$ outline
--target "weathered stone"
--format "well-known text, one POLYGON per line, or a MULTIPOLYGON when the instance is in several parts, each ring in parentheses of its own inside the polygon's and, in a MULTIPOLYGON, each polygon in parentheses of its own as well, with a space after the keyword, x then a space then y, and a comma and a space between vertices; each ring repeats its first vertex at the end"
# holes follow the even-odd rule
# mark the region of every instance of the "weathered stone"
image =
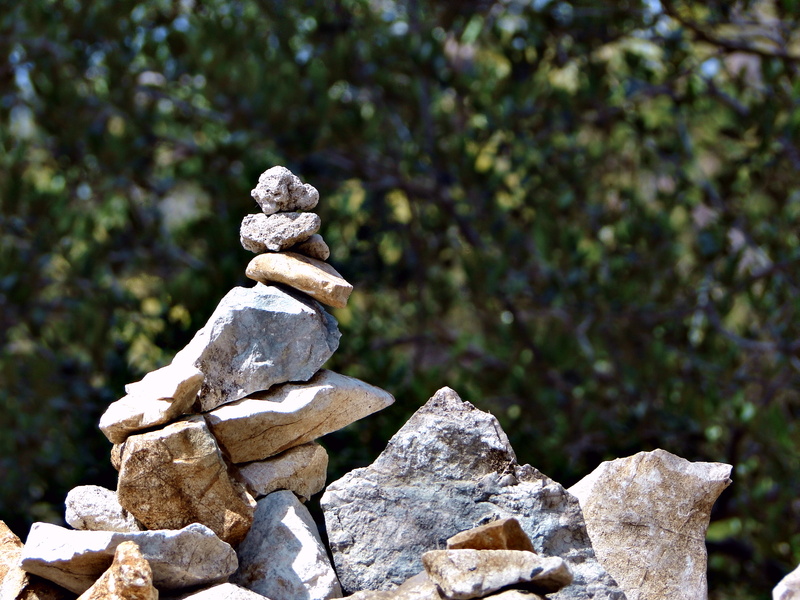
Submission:
POLYGON ((66 510, 65 519, 68 524, 76 529, 85 530, 97 530, 119 532, 130 532, 143 530, 132 515, 120 505, 116 492, 99 486, 89 485, 73 488, 68 494, 65 501, 66 510))
POLYGON ((19 538, 0 519, 0 600, 66 600, 75 596, 62 588, 35 575, 29 574, 19 567, 20 558, 22 554, 23 544, 19 538))
MULTIPOLYGON (((213 586, 198 590, 176 597, 175 600, 263 600, 265 596, 231 583, 222 583, 213 586)), ((162 600, 168 600, 166 597, 162 600)))
POLYGON ((599 561, 625 591, 628 600, 685 599, 706 600, 707 594, 705 536, 712 506, 719 495, 730 483, 731 466, 719 463, 692 463, 661 449, 603 463, 596 470, 568 490, 579 499, 591 541, 599 561))
POLYGON ((186 347, 175 356, 172 364, 192 364, 206 375, 197 407, 203 412, 282 382, 308 380, 334 352, 338 346, 340 335, 335 320, 313 300, 295 295, 277 287, 258 284, 253 288, 234 287, 222 300, 206 324, 186 347))
POLYGON ((126 385, 128 395, 110 405, 100 419, 99 427, 112 443, 121 443, 132 433, 169 422, 180 416, 189 412, 203 383, 203 374, 194 365, 174 363, 146 375, 141 381, 126 385))
POLYGON ((313 235, 306 240, 291 247, 289 251, 295 252, 322 261, 326 261, 330 256, 330 250, 327 244, 319 233, 313 235))
POLYGON ((294 245, 305 241, 319 230, 321 223, 319 216, 314 213, 304 213, 291 212, 268 215, 260 214, 246 215, 241 223, 240 232, 240 242, 245 249, 256 253, 287 250, 294 245))
POLYGON ((522 528, 517 519, 513 518, 505 518, 459 533, 447 540, 447 549, 504 550, 519 550, 535 552, 534 548, 529 538, 522 528))
POLYGON ((195 523, 180 530, 162 530, 124 533, 116 532, 70 530, 48 523, 35 523, 31 529, 21 557, 21 567, 27 571, 50 580, 77 594, 85 592, 111 564, 117 546, 126 540, 135 542, 152 568, 154 585, 160 589, 177 589, 222 581, 237 569, 237 559, 234 550, 205 526, 195 523))
POLYGON ((356 470, 328 486, 321 500, 334 561, 342 584, 346 590, 391 589, 421 569, 421 553, 444 547, 447 539, 457 533, 505 517, 517 517, 539 555, 563 557, 573 572, 574 582, 552 597, 563 599, 624 599, 624 594, 595 558, 577 500, 561 486, 527 465, 519 466, 506 436, 495 418, 462 401, 450 388, 443 388, 402 427, 372 465, 356 470))
POLYGON ((215 409, 206 415, 209 427, 233 463, 240 463, 263 459, 330 433, 392 404, 395 400, 389 393, 356 379, 326 370, 322 370, 305 384, 286 384, 215 409))
POLYGON ((535 593, 522 590, 512 589, 485 597, 486 600, 546 600, 545 597, 535 593))
POLYGON ((289 449, 269 459, 242 465, 239 469, 240 478, 252 495, 257 498, 263 497, 277 490, 289 490, 306 500, 323 489, 326 481, 328 456, 324 448, 319 443, 307 443, 289 449))
POLYGON ((136 544, 130 540, 121 543, 117 546, 111 566, 89 589, 80 596, 77 600, 158 600, 159 596, 158 590, 153 586, 152 570, 136 544))
POLYGON ((268 215, 281 211, 311 210, 316 206, 319 198, 319 193, 314 187, 308 184, 303 184, 299 178, 291 173, 286 167, 276 166, 269 169, 260 175, 257 186, 251 192, 251 196, 260 206, 263 212, 268 215))
POLYGON ((306 294, 324 304, 338 308, 345 307, 353 287, 336 270, 327 263, 292 252, 261 254, 253 258, 248 265, 246 271, 247 277, 265 284, 274 283, 282 283, 306 294))
POLYGON ((348 600, 442 600, 445 598, 440 593, 437 587, 430 579, 425 571, 423 571, 408 579, 396 589, 389 591, 374 591, 368 590, 360 591, 348 597, 348 600))
POLYGON ((800 565, 797 568, 783 578, 773 590, 772 593, 772 600, 800 600, 800 565))
POLYGON ((252 523, 255 501, 241 484, 230 478, 221 451, 201 415, 194 415, 155 431, 130 436, 123 447, 117 492, 120 504, 149 529, 178 529, 193 523, 201 523, 211 529, 224 541, 234 545, 243 539, 252 523))
POLYGON ((259 501, 253 526, 249 534, 238 548, 240 568, 231 578, 232 582, 275 600, 323 600, 342 597, 341 589, 313 520, 305 506, 289 491, 277 491, 259 501))
POLYGON ((426 552, 422 557, 422 562, 431 580, 436 584, 443 595, 452 600, 469 600, 482 597, 509 586, 524 587, 538 593, 555 593, 572 582, 572 575, 564 560, 558 557, 543 558, 529 551, 509 550, 484 550, 460 549, 458 550, 437 550, 426 552))

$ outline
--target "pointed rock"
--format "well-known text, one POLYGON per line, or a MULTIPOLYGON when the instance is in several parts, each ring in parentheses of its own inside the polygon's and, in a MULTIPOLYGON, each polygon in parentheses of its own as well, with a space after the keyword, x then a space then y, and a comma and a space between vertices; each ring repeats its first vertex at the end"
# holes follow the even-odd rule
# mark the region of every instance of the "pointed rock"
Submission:
POLYGON ((306 500, 323 489, 326 481, 328 458, 327 452, 320 444, 313 442, 291 448, 269 459, 242 465, 239 469, 240 479, 254 497, 259 498, 278 490, 289 490, 306 500))
POLYGON ((160 589, 177 589, 225 580, 238 567, 236 554, 229 544, 221 541, 208 527, 195 523, 180 530, 162 530, 126 533, 70 530, 48 523, 35 523, 32 527, 22 553, 21 565, 24 570, 50 580, 77 594, 85 592, 109 568, 118 545, 126 541, 134 541, 152 569, 154 585, 160 589))
POLYGON ((264 600, 265 596, 231 583, 222 583, 210 587, 194 591, 180 596, 175 600, 264 600))
POLYGON ((773 590, 772 595, 772 600, 800 600, 800 565, 797 568, 783 578, 773 590))
POLYGON ((264 459, 332 432, 392 404, 395 400, 389 393, 356 379, 326 370, 322 370, 305 384, 286 384, 215 409, 206 415, 210 429, 234 464, 264 459))
POLYGON ((330 563, 314 522, 306 507, 290 491, 278 491, 259 501, 253 528, 238 549, 240 568, 231 578, 232 582, 275 600, 294 600, 301 598, 308 600, 324 600, 342 597, 341 589, 335 573, 330 563))
POLYGON ((321 261, 326 261, 330 256, 330 250, 327 244, 319 233, 313 235, 307 240, 297 244, 289 249, 289 251, 301 254, 311 258, 317 259, 321 261))
POLYGON ((561 486, 528 465, 519 466, 506 436, 494 417, 461 400, 450 388, 443 388, 402 427, 372 465, 354 471, 328 486, 322 498, 329 541, 341 583, 346 590, 391 589, 421 570, 421 553, 443 547, 454 534, 505 517, 517 518, 539 554, 564 558, 574 575, 573 583, 551 597, 559 599, 624 599, 624 594, 595 558, 577 500, 561 486))
POLYGON ((111 566, 89 589, 80 596, 77 600, 158 600, 159 596, 158 590, 153 586, 152 571, 148 562, 144 558, 137 545, 131 541, 126 541, 117 546, 111 566))
POLYGON ((514 518, 504 518, 457 534, 447 540, 447 549, 504 550, 519 550, 533 552, 535 551, 530 539, 523 530, 518 520, 514 518))
POLYGON ((321 303, 337 308, 345 307, 353 288, 333 267, 321 261, 291 252, 261 254, 253 258, 248 265, 246 271, 247 277, 264 284, 281 283, 289 286, 310 296, 321 303))
POLYGON ((281 211, 311 210, 316 206, 319 198, 319 192, 312 186, 304 183, 287 168, 280 166, 276 166, 269 169, 260 175, 257 186, 251 192, 251 196, 260 206, 265 215, 269 215, 281 211))
POLYGON ((242 485, 229 477, 225 461, 202 416, 194 415, 155 431, 130 436, 123 446, 117 493, 120 504, 149 529, 178 529, 193 523, 201 523, 211 529, 224 541, 234 545, 244 538, 253 520, 255 502, 242 485))
POLYGON ((64 589, 40 577, 28 573, 18 566, 23 550, 23 543, 0 519, 0 600, 71 600, 74 596, 64 589))
POLYGON ((304 242, 319 230, 321 223, 319 216, 314 213, 305 213, 289 212, 269 215, 259 214, 246 215, 241 223, 240 232, 240 242, 245 249, 255 253, 286 250, 296 244, 304 242))
POLYGON ((593 547, 600 562, 624 590, 629 600, 648 600, 681 598, 703 600, 707 598, 707 557, 705 541, 712 506, 719 495, 730 483, 731 466, 719 463, 690 462, 663 450, 655 450, 603 463, 593 472, 568 490, 579 499, 593 547))
POLYGON ((317 372, 338 347, 340 335, 335 319, 311 299, 299 297, 277 287, 258 284, 253 288, 234 287, 222 300, 206 324, 186 347, 175 356, 172 364, 189 364, 198 368, 205 376, 198 403, 199 410, 206 411, 285 381, 305 381, 317 372))
POLYGON ((66 522, 75 529, 84 530, 94 530, 120 532, 130 532, 143 530, 132 515, 119 504, 116 492, 99 486, 89 485, 73 488, 68 494, 65 501, 66 510, 65 517, 66 522))

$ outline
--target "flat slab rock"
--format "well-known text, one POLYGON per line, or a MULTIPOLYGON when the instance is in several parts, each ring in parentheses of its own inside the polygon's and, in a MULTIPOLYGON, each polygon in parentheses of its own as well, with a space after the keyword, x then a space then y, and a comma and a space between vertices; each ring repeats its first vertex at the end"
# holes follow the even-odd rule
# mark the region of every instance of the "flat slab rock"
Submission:
POLYGON ((663 450, 656 450, 605 462, 569 490, 579 499, 592 543, 598 559, 624 590, 629 600, 670 600, 676 598, 688 600, 705 600, 707 596, 707 555, 705 540, 711 509, 718 496, 730 483, 731 466, 723 463, 691 462, 663 450))
POLYGON ((457 533, 506 517, 516 517, 539 555, 562 557, 573 571, 573 583, 549 597, 560 599, 625 599, 625 595, 595 558, 577 499, 559 484, 527 465, 519 466, 507 437, 494 417, 461 400, 451 388, 443 388, 410 418, 371 466, 355 470, 329 485, 321 500, 333 557, 343 587, 348 591, 393 589, 422 569, 422 553, 446 547, 446 541, 457 533))
POLYGON ((294 245, 306 241, 319 230, 321 223, 319 216, 314 213, 308 213, 289 212, 270 215, 259 214, 246 215, 241 223, 240 232, 240 242, 245 249, 256 253, 287 250, 294 245))
POLYGON ((203 412, 286 381, 306 381, 318 371, 338 347, 340 336, 336 321, 314 300, 273 286, 258 284, 252 288, 236 287, 223 298, 206 324, 194 337, 190 343, 175 356, 172 364, 191 364, 206 376, 195 408, 203 412))

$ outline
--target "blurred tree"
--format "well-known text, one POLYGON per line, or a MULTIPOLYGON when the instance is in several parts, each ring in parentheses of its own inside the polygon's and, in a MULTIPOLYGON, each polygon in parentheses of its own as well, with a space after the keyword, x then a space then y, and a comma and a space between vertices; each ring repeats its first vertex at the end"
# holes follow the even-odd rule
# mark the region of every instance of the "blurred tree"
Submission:
POLYGON ((40 1, 6 3, 0 17, 0 371, 0 514, 22 535, 32 519, 59 520, 64 494, 78 483, 115 484, 106 442, 95 426, 104 406, 121 395, 124 384, 163 364, 184 345, 229 288, 241 283, 248 255, 237 243, 238 222, 256 208, 248 193, 262 170, 282 163, 321 190, 322 233, 333 248, 332 262, 357 286, 348 308, 335 311, 344 337, 330 367, 381 386, 398 397, 395 407, 327 438, 333 478, 374 458, 400 423, 444 384, 500 418, 521 458, 569 486, 603 460, 661 447, 692 460, 727 461, 735 466, 734 485, 720 498, 709 535, 712 598, 758 598, 800 560, 800 534, 785 525, 800 518, 798 430, 800 367, 798 267, 800 256, 800 3, 793 0, 724 2, 646 1, 444 1, 340 0, 327 3, 242 0, 40 1))

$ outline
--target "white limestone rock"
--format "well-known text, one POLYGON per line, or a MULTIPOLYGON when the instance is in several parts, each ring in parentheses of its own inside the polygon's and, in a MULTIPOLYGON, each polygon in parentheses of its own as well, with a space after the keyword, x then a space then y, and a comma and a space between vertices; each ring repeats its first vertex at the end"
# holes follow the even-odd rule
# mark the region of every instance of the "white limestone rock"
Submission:
POLYGON ((233 463, 243 463, 270 457, 292 447, 312 441, 392 404, 395 400, 388 392, 359 380, 326 370, 322 370, 306 383, 282 385, 266 392, 260 392, 249 397, 217 408, 206 415, 210 429, 233 463))
POLYGON ((691 462, 663 450, 655 450, 603 463, 569 490, 580 501, 589 534, 598 559, 624 590, 629 600, 664 600, 678 598, 689 600, 707 600, 707 556, 705 541, 712 506, 719 495, 730 483, 731 466, 720 463, 691 462))
POLYGON ((173 364, 189 364, 198 368, 206 377, 196 407, 203 412, 286 381, 306 381, 328 360, 338 346, 340 335, 335 319, 313 300, 273 286, 258 284, 252 288, 236 287, 224 297, 204 327, 196 334, 191 342, 174 357, 173 364))
MULTIPOLYGON (((265 596, 231 583, 222 583, 178 596, 173 600, 264 600, 265 596)), ((170 600, 167 598, 162 598, 162 600, 170 600)))
POLYGON ((35 523, 30 531, 21 556, 21 566, 27 572, 41 576, 77 594, 84 592, 109 568, 118 545, 126 541, 134 541, 151 567, 154 585, 160 589, 177 589, 223 581, 238 568, 237 557, 232 547, 218 538, 209 528, 196 523, 179 530, 163 530, 123 533, 118 532, 70 530, 48 523, 35 523))
POLYGON ((65 515, 66 522, 75 529, 84 530, 94 530, 118 532, 131 532, 144 530, 131 514, 120 505, 116 492, 99 486, 90 485, 73 488, 68 494, 65 501, 66 510, 65 515))
POLYGON ((149 564, 142 554, 135 542, 126 541, 117 546, 111 566, 89 589, 80 596, 77 600, 159 600, 159 591, 153 586, 152 571, 149 564))
POLYGON ((278 490, 290 490, 302 499, 307 500, 324 488, 327 474, 328 454, 320 444, 312 442, 294 447, 268 459, 241 465, 239 469, 240 479, 254 497, 260 498, 278 490))
POLYGON ((319 216, 314 213, 285 212, 270 215, 256 214, 247 215, 243 218, 240 228, 240 242, 245 249, 255 253, 286 250, 296 244, 304 242, 319 230, 321 223, 319 216))
POLYGON ((249 534, 238 547, 239 569, 231 578, 232 582, 275 600, 324 600, 342 597, 341 589, 314 522, 306 508, 291 491, 277 491, 259 501, 253 526, 249 534))
POLYGON ((284 212, 313 209, 317 204, 319 197, 318 191, 311 185, 302 183, 298 176, 293 175, 289 169, 281 166, 275 166, 262 173, 255 188, 251 191, 251 195, 261 208, 264 214, 269 215, 280 211, 284 212))
POLYGON ((28 573, 18 566, 24 545, 20 539, 0 519, 0 600, 74 600, 74 595, 61 587, 40 577, 28 573))
POLYGON ((797 568, 783 578, 773 590, 772 593, 772 600, 800 600, 800 565, 797 568))

